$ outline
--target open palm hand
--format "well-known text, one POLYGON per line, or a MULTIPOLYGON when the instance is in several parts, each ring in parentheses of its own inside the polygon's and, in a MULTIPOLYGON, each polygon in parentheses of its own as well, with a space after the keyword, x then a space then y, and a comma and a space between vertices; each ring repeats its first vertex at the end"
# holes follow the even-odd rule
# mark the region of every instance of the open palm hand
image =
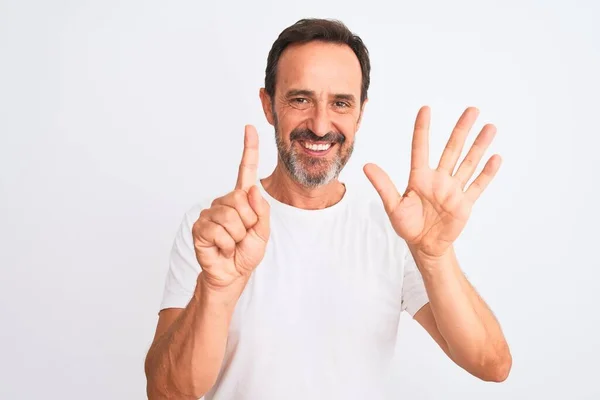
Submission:
POLYGON ((497 131, 493 125, 485 125, 457 170, 453 172, 462 151, 466 138, 478 115, 477 108, 468 108, 459 119, 452 133, 436 169, 429 168, 429 139, 430 107, 421 107, 416 119, 412 145, 411 170, 407 187, 403 195, 399 193, 387 174, 375 164, 367 164, 363 170, 381 197, 386 211, 397 234, 413 247, 425 255, 431 257, 440 257, 445 253, 463 230, 468 220, 473 205, 498 171, 501 163, 500 156, 494 155, 487 162, 482 171, 465 191, 466 186, 497 131))

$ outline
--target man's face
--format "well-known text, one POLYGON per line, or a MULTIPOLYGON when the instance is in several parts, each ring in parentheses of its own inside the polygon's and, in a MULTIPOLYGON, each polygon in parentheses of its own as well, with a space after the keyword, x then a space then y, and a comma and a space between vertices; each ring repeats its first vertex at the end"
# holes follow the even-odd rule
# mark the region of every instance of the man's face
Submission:
POLYGON ((349 46, 316 41, 286 48, 279 61, 275 94, 273 102, 263 93, 261 97, 269 120, 275 127, 276 143, 281 161, 295 181, 306 187, 316 187, 326 184, 337 177, 348 160, 353 150, 355 133, 358 129, 362 112, 360 101, 362 76, 359 61, 349 46))

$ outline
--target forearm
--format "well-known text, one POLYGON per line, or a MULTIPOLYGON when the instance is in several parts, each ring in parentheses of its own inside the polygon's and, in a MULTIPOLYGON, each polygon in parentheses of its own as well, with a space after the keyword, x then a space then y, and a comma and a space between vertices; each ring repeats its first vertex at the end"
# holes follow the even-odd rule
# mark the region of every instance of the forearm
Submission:
POLYGON ((510 352, 500 326, 490 309, 468 281, 460 268, 452 247, 450 252, 444 258, 432 260, 419 255, 418 251, 414 251, 413 255, 423 277, 430 302, 430 306, 440 333, 446 342, 448 352, 454 361, 473 374, 487 380, 500 380, 509 372, 511 361, 510 352))
POLYGON ((146 361, 146 373, 148 381, 148 395, 150 399, 172 398, 189 399, 199 399, 215 384, 224 356, 230 322, 234 309, 245 283, 243 282, 227 291, 213 291, 204 283, 201 273, 194 295, 187 306, 164 334, 155 341, 148 353, 146 361))

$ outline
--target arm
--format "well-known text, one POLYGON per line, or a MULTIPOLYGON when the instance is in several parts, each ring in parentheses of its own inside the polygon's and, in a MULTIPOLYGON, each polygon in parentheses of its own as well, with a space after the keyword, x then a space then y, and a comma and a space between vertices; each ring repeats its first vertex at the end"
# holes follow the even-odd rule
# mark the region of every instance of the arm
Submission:
POLYGON ((387 174, 374 164, 365 165, 364 171, 379 194, 394 230, 408 245, 424 281, 424 285, 430 302, 414 316, 427 330, 453 360, 473 374, 485 380, 503 381, 507 376, 512 362, 508 347, 497 322, 489 309, 468 282, 460 270, 452 245, 463 230, 470 216, 473 206, 500 168, 501 158, 497 155, 492 156, 485 164, 479 175, 467 186, 484 154, 496 133, 496 127, 487 123, 478 135, 461 164, 456 168, 467 136, 479 113, 476 108, 467 108, 454 127, 437 167, 433 170, 429 164, 429 139, 430 109, 422 106, 415 122, 412 145, 411 168, 407 188, 401 196, 387 174))
POLYGON ((455 363, 482 380, 500 382, 507 378, 512 364, 510 351, 499 324, 489 308, 468 281, 460 269, 453 250, 442 259, 431 259, 419 256, 416 250, 413 254, 418 267, 421 272, 429 299, 429 303, 413 316, 417 322, 423 326, 444 351, 455 363))
POLYGON ((202 397, 216 382, 225 353, 230 322, 237 302, 252 273, 264 256, 270 232, 270 207, 255 185, 258 160, 258 136, 254 128, 248 124, 245 131, 244 148, 235 190, 213 201, 210 208, 202 210, 195 224, 186 216, 174 244, 169 277, 165 292, 169 297, 169 301, 163 303, 163 310, 160 315, 154 341, 148 353, 145 364, 147 380, 147 391, 149 399, 196 399, 202 397), (185 308, 169 308, 183 304, 182 297, 188 302, 185 308))
POLYGON ((186 309, 169 309, 161 311, 154 341, 148 353, 145 364, 145 370, 147 378, 147 393, 149 399, 177 398, 182 399, 199 399, 215 384, 224 356, 228 329, 235 306, 245 284, 241 282, 228 291, 215 291, 205 284, 201 273, 193 296, 186 309))

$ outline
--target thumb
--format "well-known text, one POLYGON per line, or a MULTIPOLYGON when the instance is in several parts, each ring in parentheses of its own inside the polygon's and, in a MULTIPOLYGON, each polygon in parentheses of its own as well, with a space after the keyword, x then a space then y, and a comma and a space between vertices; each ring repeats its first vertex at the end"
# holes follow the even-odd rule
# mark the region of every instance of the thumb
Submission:
POLYGON ((365 174, 378 193, 382 200, 385 209, 388 214, 392 213, 396 207, 402 196, 398 192, 394 184, 385 171, 375 164, 369 163, 364 166, 363 170, 365 174))
POLYGON ((270 234, 270 205, 262 196, 258 187, 255 185, 250 188, 248 193, 249 203, 252 208, 258 216, 258 221, 252 228, 259 237, 266 243, 270 234))

